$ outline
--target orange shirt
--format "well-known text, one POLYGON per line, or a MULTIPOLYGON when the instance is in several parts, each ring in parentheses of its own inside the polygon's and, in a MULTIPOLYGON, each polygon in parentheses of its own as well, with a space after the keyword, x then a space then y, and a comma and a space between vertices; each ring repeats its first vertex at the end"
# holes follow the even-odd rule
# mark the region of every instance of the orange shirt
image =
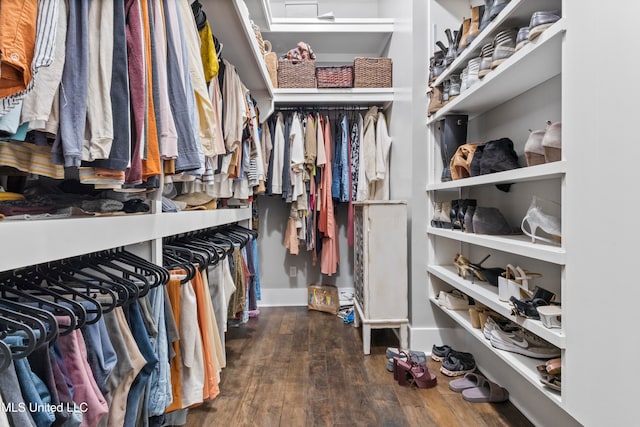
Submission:
POLYGON ((35 54, 37 11, 37 0, 25 0, 20 2, 14 1, 3 1, 0 11, 0 97, 7 97, 27 89, 32 79, 31 65, 35 54))

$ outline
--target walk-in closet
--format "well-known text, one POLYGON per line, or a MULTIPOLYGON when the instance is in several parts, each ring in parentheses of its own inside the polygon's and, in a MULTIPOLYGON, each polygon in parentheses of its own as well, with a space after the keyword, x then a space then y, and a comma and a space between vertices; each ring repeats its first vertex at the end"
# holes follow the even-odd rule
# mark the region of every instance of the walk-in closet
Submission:
POLYGON ((612 5, 554 0, 0 0, 0 427, 288 426, 628 426, 640 424, 633 410, 636 391, 632 378, 640 347, 634 336, 640 292, 632 283, 637 241, 631 160, 640 155, 633 125, 638 80, 634 74, 632 32, 640 7, 630 2, 612 5))

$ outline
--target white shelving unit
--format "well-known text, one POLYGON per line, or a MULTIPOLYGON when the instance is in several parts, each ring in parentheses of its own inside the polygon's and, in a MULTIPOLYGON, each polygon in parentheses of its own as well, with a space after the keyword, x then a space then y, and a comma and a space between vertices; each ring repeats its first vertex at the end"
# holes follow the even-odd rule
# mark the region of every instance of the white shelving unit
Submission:
POLYGON ((213 32, 223 45, 222 56, 232 63, 236 68, 242 81, 250 90, 252 95, 257 102, 261 112, 261 118, 267 118, 273 111, 273 89, 267 68, 250 21, 249 11, 243 0, 208 0, 202 2, 204 10, 210 23, 213 32))
POLYGON ((276 106, 293 105, 378 105, 383 107, 387 107, 392 103, 394 94, 393 88, 368 88, 320 89, 316 88, 300 89, 279 88, 274 90, 274 100, 276 106))
MULTIPOLYGON (((449 102, 427 120, 428 167, 426 191, 428 216, 426 230, 428 252, 426 269, 430 306, 445 313, 457 329, 464 331, 452 345, 477 349, 482 356, 477 360, 479 367, 496 381, 509 386, 512 400, 529 416, 532 408, 526 408, 533 388, 539 392, 535 399, 551 402, 561 411, 566 410, 565 381, 561 393, 542 386, 536 366, 545 363, 541 360, 493 348, 480 329, 472 328, 468 311, 452 311, 438 305, 436 297, 440 290, 457 289, 498 314, 517 323, 524 329, 558 347, 563 357, 568 350, 571 340, 566 328, 548 329, 539 321, 513 316, 511 304, 499 300, 497 287, 464 279, 458 275, 451 261, 457 251, 473 259, 487 253, 503 267, 512 262, 525 267, 529 264, 545 267, 552 273, 545 277, 561 301, 566 288, 565 269, 569 259, 565 244, 533 243, 526 235, 484 235, 430 226, 435 203, 455 199, 476 199, 478 206, 497 207, 519 227, 533 195, 560 199, 561 205, 566 199, 565 183, 569 168, 568 160, 527 167, 525 162, 521 125, 536 130, 541 116, 553 121, 561 120, 562 105, 565 101, 560 88, 563 84, 563 51, 567 30, 567 18, 563 17, 493 70, 473 86, 449 102), (440 154, 439 123, 447 114, 465 114, 469 120, 467 142, 495 140, 497 133, 513 140, 522 167, 512 170, 440 183, 441 159, 440 154), (495 189, 495 184, 513 184, 507 193, 495 189), (510 371, 497 367, 496 360, 505 362, 510 371), (525 388, 520 378, 529 386, 525 388)), ((542 10, 561 10, 563 0, 544 0, 540 1, 512 0, 487 27, 435 81, 432 86, 440 85, 453 74, 459 74, 471 58, 477 57, 482 46, 493 41, 496 34, 506 28, 528 26, 532 13, 542 10)), ((446 28, 457 29, 463 17, 469 15, 472 2, 461 1, 446 3, 430 0, 430 27, 437 40, 446 28)), ((539 423, 547 414, 534 414, 533 423, 539 423)), ((560 215, 566 211, 562 205, 560 215)))
POLYGON ((8 271, 13 269, 113 248, 159 239, 164 237, 251 219, 251 208, 240 208, 203 211, 187 211, 175 213, 142 214, 105 217, 76 218, 14 222, 4 221, 0 224, 0 233, 3 241, 13 244, 0 246, 0 271, 8 271))

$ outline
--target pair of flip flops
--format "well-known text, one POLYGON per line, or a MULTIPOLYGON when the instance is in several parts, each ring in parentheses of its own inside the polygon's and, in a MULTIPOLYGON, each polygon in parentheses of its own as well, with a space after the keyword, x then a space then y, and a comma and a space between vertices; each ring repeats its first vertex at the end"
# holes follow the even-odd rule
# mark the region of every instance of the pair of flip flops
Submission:
POLYGON ((509 397, 509 393, 506 389, 491 381, 479 374, 475 373, 468 373, 462 378, 454 380, 449 383, 449 388, 453 391, 461 393, 464 400, 476 403, 499 403, 507 401, 509 397))

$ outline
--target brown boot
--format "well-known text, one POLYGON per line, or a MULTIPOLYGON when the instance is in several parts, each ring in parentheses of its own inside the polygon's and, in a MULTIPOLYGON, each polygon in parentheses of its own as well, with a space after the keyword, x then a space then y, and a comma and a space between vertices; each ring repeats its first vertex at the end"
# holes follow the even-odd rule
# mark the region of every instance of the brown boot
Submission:
POLYGON ((433 87, 429 95, 430 97, 430 102, 428 108, 428 117, 435 113, 446 104, 442 102, 442 86, 437 86, 433 87))
POLYGON ((470 10, 472 11, 471 16, 471 20, 467 38, 466 41, 466 46, 470 45, 475 38, 480 34, 480 28, 479 30, 480 22, 484 6, 475 6, 470 10))
POLYGON ((457 48, 457 53, 458 55, 465 49, 468 44, 467 38, 468 40, 468 38, 471 25, 471 19, 464 19, 462 25, 461 32, 461 36, 459 44, 457 48))

